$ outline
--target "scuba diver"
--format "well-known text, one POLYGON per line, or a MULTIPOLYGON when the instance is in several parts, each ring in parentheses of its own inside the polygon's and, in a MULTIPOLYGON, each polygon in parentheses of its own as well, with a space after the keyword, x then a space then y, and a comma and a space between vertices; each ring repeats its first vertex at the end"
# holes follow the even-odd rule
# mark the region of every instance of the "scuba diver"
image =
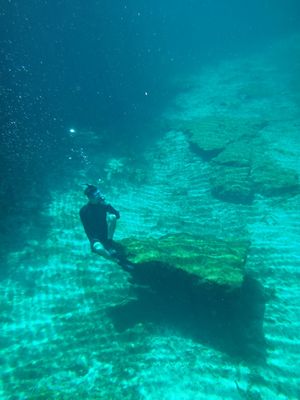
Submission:
POLYGON ((120 213, 113 207, 105 201, 105 198, 99 189, 95 186, 90 184, 86 184, 86 188, 84 192, 89 201, 87 204, 80 209, 80 218, 87 236, 90 242, 92 251, 107 259, 118 261, 116 251, 113 247, 113 237, 116 226, 116 222, 120 217, 120 213))

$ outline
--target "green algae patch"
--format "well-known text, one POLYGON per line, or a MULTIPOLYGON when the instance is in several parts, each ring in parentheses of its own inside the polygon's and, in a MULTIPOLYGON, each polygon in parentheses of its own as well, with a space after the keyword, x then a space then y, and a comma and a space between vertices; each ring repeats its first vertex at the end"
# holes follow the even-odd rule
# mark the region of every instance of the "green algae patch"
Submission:
POLYGON ((126 259, 132 263, 141 266, 157 264, 158 267, 165 269, 184 272, 184 274, 195 279, 199 283, 207 283, 220 286, 226 286, 232 289, 241 287, 244 279, 244 267, 246 260, 248 245, 246 242, 223 241, 219 239, 203 237, 187 234, 169 234, 158 239, 152 238, 139 239, 133 238, 122 239, 121 243, 126 259))

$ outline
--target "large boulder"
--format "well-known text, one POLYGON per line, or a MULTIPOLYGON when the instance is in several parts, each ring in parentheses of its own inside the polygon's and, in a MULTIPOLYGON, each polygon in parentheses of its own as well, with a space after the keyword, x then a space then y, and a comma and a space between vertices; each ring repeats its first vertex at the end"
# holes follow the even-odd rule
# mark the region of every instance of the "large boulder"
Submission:
POLYGON ((214 238, 197 236, 188 234, 169 234, 158 239, 152 238, 139 239, 131 238, 124 239, 120 242, 122 247, 125 258, 131 263, 138 266, 137 270, 144 267, 151 266, 153 273, 158 270, 162 271, 162 276, 166 270, 169 275, 173 273, 180 272, 182 277, 187 277, 192 279, 198 284, 205 284, 228 288, 233 290, 241 287, 244 279, 244 267, 246 259, 248 246, 247 242, 237 241, 225 241, 214 238))

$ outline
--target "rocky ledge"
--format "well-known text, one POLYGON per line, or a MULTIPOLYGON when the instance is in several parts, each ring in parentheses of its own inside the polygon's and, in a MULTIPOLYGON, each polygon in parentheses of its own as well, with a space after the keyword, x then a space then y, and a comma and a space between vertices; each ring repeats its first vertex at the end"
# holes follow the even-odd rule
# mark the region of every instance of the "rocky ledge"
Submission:
POLYGON ((248 275, 245 270, 245 264, 249 243, 240 241, 224 241, 210 237, 203 237, 187 234, 171 234, 158 238, 126 238, 117 244, 124 257, 133 265, 129 279, 132 284, 134 298, 129 297, 108 311, 117 329, 127 329, 138 323, 172 327, 176 331, 231 355, 255 361, 265 359, 265 341, 263 331, 265 300, 264 291, 260 284, 248 275))
POLYGON ((267 196, 294 195, 300 192, 299 178, 296 172, 278 165, 265 154, 265 145, 260 133, 268 124, 266 121, 249 118, 231 118, 220 116, 212 116, 183 122, 177 122, 177 129, 185 133, 192 148, 202 159, 210 163, 211 169, 211 177, 210 181, 212 194, 220 200, 237 203, 248 204, 252 202, 256 194, 267 196))
POLYGON ((135 238, 128 238, 121 241, 122 250, 125 258, 131 263, 140 267, 151 269, 164 271, 170 273, 180 272, 183 276, 192 278, 197 284, 206 284, 235 289, 241 287, 244 279, 244 267, 246 259, 248 247, 248 243, 240 241, 224 241, 216 238, 208 237, 202 237, 183 233, 185 234, 169 234, 158 239, 152 238, 137 239, 135 238))

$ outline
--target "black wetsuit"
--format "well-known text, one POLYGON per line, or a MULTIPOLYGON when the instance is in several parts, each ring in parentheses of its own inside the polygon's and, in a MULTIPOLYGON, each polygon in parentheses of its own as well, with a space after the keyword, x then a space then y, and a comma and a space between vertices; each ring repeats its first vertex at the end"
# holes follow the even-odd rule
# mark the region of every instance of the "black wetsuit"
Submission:
POLYGON ((118 220, 120 216, 119 212, 116 210, 109 204, 104 203, 104 204, 99 203, 97 204, 88 203, 80 209, 80 216, 84 229, 92 247, 95 242, 101 242, 105 247, 108 242, 107 233, 108 235, 108 230, 106 218, 106 213, 114 214, 118 220))

